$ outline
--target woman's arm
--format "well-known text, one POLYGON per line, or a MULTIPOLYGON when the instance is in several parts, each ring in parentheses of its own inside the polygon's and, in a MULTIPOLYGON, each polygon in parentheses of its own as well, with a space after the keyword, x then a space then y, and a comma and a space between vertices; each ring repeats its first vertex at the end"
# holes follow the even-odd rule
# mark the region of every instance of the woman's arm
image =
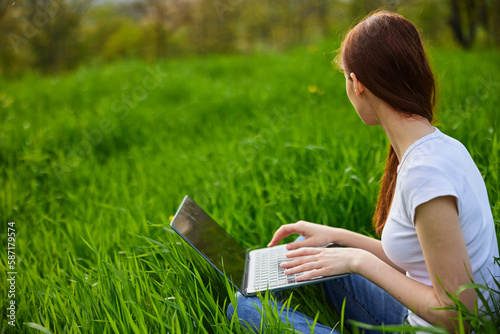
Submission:
POLYGON ((406 271, 395 264, 388 258, 383 249, 381 241, 377 239, 364 235, 347 230, 343 229, 337 229, 337 243, 344 246, 361 249, 367 251, 372 254, 376 256, 383 261, 401 273, 406 274, 406 271))
MULTIPOLYGON (((287 256, 296 258, 281 265, 286 269, 285 274, 306 272, 298 278, 303 280, 318 276, 325 276, 348 272, 362 275, 386 291, 419 316, 433 325, 443 326, 454 331, 456 312, 451 311, 431 309, 453 305, 451 301, 446 294, 446 290, 454 295, 459 287, 470 282, 469 276, 472 272, 468 255, 458 219, 458 212, 455 198, 447 196, 434 199, 417 207, 415 219, 416 230, 420 241, 427 267, 433 286, 428 286, 418 282, 406 276, 372 253, 362 249, 336 248, 321 249, 313 248, 304 248, 289 252, 287 256)), ((474 290, 466 290, 459 295, 459 299, 469 310, 473 310, 476 297, 474 290)))
MULTIPOLYGON (((458 211, 456 198, 452 196, 442 196, 434 199, 417 207, 415 215, 415 226, 425 259, 427 269, 432 283, 435 297, 442 308, 453 304, 447 295, 447 291, 455 294, 458 288, 471 282, 473 273, 468 253, 458 217, 458 211)), ((474 305, 477 299, 477 294, 472 288, 464 291, 458 296, 460 301, 470 310, 474 310, 474 305)), ((450 329, 452 324, 445 321, 451 317, 456 317, 456 312, 447 311, 444 316, 442 312, 439 320, 450 329)))
POLYGON ((331 227, 312 223, 304 221, 300 221, 293 224, 282 225, 275 233, 271 241, 268 245, 269 248, 276 245, 284 238, 295 233, 304 236, 306 240, 297 241, 289 243, 287 247, 288 250, 293 250, 305 247, 320 247, 328 244, 333 243, 348 247, 362 249, 368 251, 387 263, 400 272, 405 273, 405 271, 397 266, 391 261, 388 258, 383 250, 380 240, 375 239, 361 234, 344 229, 331 227))

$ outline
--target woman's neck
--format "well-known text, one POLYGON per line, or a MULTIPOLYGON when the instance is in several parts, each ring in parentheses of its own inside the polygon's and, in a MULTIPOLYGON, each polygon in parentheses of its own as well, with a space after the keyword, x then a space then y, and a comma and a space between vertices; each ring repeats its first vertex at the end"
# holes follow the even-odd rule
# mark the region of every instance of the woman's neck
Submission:
POLYGON ((425 136, 434 132, 435 130, 428 120, 420 116, 409 116, 404 113, 395 110, 389 106, 385 106, 384 110, 378 114, 381 126, 388 137, 400 162, 407 149, 415 142, 425 136))

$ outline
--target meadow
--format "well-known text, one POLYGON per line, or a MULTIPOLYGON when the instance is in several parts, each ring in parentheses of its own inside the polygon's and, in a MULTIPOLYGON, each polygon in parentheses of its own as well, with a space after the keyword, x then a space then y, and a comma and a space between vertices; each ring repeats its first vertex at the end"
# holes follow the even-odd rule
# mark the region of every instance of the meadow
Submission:
MULTIPOLYGON (((49 76, 27 73, 19 79, 0 79, 0 221, 2 286, 7 288, 6 273, 15 272, 14 299, 8 296, 8 289, 1 289, 1 333, 245 333, 240 323, 227 321, 224 311, 235 291, 182 242, 168 225, 184 195, 189 195, 246 247, 264 247, 277 227, 300 219, 349 229, 372 235, 371 221, 388 143, 381 129, 363 125, 346 96, 344 76, 331 66, 337 44, 327 42, 278 54, 220 55, 146 62, 132 59, 111 64, 86 64, 73 73, 49 76), (9 267, 7 252, 9 226, 14 229, 14 267, 9 267), (15 299, 15 326, 9 325, 7 305, 15 299)), ((500 50, 469 51, 430 49, 430 58, 439 83, 438 128, 465 143, 485 179, 497 229, 500 236, 500 148, 498 107, 500 103, 500 50)), ((338 317, 325 303, 314 285, 289 291, 286 297, 292 306, 325 324, 342 328, 338 317)), ((269 332, 287 331, 275 318, 279 310, 269 310, 269 332)))

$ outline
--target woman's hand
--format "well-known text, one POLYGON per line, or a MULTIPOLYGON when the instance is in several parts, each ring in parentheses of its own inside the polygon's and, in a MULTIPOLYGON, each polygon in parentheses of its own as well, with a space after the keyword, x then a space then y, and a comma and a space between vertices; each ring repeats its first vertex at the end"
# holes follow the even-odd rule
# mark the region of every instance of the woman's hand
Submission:
POLYGON ((294 258, 281 264, 282 268, 285 268, 285 275, 290 275, 304 272, 304 274, 296 277, 297 281, 306 280, 322 276, 330 276, 351 273, 355 273, 354 267, 361 262, 364 255, 369 256, 373 256, 369 253, 360 249, 346 248, 334 248, 302 248, 297 250, 291 251, 286 254, 287 258, 294 258))
POLYGON ((304 240, 292 242, 287 245, 287 250, 292 250, 304 247, 318 247, 326 245, 333 242, 335 228, 303 221, 299 221, 292 224, 282 225, 275 233, 271 241, 268 245, 269 248, 276 245, 284 238, 295 233, 302 235, 306 239, 304 240))

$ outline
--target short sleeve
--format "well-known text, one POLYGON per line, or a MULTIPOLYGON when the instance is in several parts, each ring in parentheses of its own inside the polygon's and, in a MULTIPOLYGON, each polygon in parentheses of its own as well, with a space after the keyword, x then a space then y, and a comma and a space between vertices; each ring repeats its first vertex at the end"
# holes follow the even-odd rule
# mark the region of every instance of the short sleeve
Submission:
POLYGON ((404 206, 404 210, 407 215, 407 217, 414 225, 415 212, 416 208, 422 204, 430 201, 435 198, 445 196, 453 196, 459 199, 459 193, 455 183, 446 172, 436 167, 432 166, 418 165, 407 169, 403 180, 401 183, 401 188, 404 206))

